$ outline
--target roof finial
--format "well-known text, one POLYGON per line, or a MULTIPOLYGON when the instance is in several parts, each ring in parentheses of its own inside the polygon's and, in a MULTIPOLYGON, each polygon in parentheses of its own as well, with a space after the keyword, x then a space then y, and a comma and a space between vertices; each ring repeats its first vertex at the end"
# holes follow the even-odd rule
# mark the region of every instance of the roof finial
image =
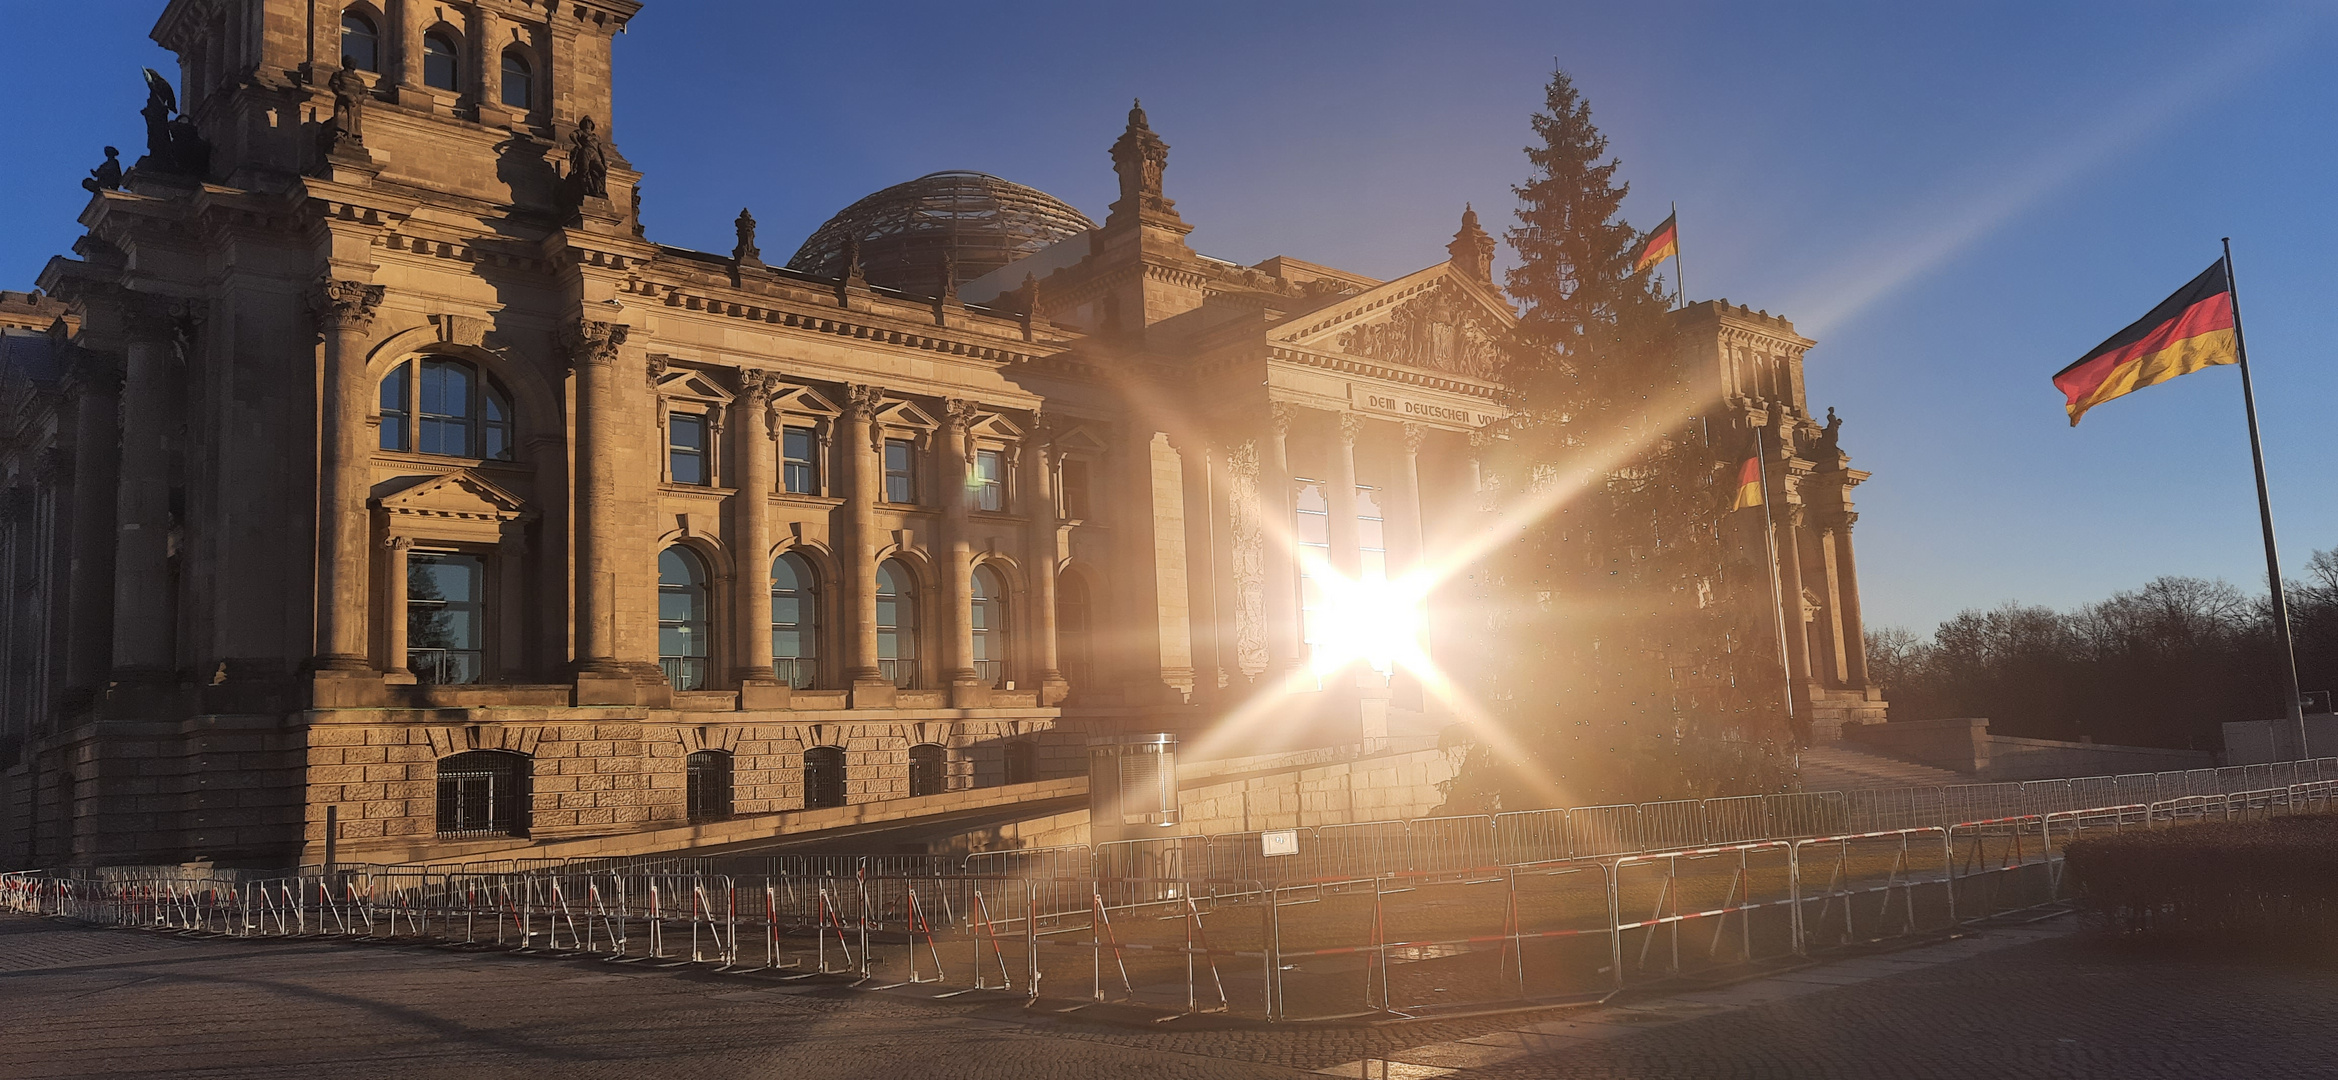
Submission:
POLYGON ((1132 99, 1127 128, 1110 151, 1120 181, 1121 199, 1114 204, 1107 225, 1126 220, 1127 216, 1150 214, 1174 219, 1173 202, 1164 197, 1162 177, 1170 146, 1151 130, 1140 99, 1132 99))
POLYGON ((1472 205, 1466 203, 1459 230, 1447 247, 1451 263, 1458 269, 1476 279, 1491 284, 1492 258, 1497 244, 1481 227, 1472 205))

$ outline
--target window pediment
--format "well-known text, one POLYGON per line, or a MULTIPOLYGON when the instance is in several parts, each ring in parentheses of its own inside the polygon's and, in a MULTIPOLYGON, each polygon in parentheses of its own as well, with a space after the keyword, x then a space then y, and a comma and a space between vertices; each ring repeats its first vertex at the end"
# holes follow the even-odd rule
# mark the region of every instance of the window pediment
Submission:
POLYGON ((839 417, 843 411, 812 387, 780 384, 774 387, 771 398, 771 409, 783 414, 829 418, 839 417))
POLYGON ((451 540, 475 539, 498 540, 505 529, 533 520, 537 513, 516 496, 468 468, 436 476, 401 477, 378 486, 371 504, 388 516, 392 535, 412 535, 425 533, 451 540))
POLYGON ((675 368, 667 370, 658 376, 655 383, 656 392, 661 398, 694 401, 712 404, 728 404, 735 397, 707 373, 690 368, 675 368))

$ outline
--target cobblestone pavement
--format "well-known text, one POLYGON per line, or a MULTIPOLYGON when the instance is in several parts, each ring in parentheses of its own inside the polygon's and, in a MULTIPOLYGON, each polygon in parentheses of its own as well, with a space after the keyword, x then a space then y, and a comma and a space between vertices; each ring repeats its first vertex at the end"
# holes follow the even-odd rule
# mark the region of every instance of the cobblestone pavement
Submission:
POLYGON ((236 942, 81 928, 58 922, 0 915, 0 1077, 494 1078, 511 1076, 680 1080, 696 1077, 929 1080, 963 1077, 1293 1077, 1326 1074, 1398 1078, 2019 1077, 2273 1077, 2338 1075, 2338 1041, 2326 1024, 2338 1011, 2338 971, 2170 956, 2081 937, 1974 939, 1620 1009, 1544 1012, 1362 1028, 1152 1031, 1068 1022, 963 999, 927 1001, 675 969, 313 941, 236 942))

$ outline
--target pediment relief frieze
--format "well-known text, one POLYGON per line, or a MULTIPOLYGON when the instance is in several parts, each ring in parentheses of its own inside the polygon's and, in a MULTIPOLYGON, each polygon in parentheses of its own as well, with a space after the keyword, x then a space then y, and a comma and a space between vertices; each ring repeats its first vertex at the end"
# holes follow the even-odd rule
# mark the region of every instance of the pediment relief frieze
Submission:
POLYGON ((1442 282, 1393 307, 1384 317, 1353 326, 1338 336, 1335 346, 1343 352, 1381 362, 1444 372, 1468 378, 1493 381, 1499 378, 1501 327, 1485 317, 1482 304, 1451 282, 1442 282))

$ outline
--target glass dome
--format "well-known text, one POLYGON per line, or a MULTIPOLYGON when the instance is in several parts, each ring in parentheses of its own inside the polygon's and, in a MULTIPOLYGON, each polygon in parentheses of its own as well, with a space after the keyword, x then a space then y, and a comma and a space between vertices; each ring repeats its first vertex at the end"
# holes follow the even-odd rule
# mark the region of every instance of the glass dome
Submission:
POLYGON ((817 229, 788 262, 790 269, 830 278, 844 276, 843 255, 847 237, 859 237, 861 265, 869 282, 919 296, 939 296, 946 267, 954 266, 956 283, 963 283, 1058 242, 1095 228, 1092 221, 1069 205, 1039 190, 978 172, 943 171, 885 188, 850 205, 817 229))

